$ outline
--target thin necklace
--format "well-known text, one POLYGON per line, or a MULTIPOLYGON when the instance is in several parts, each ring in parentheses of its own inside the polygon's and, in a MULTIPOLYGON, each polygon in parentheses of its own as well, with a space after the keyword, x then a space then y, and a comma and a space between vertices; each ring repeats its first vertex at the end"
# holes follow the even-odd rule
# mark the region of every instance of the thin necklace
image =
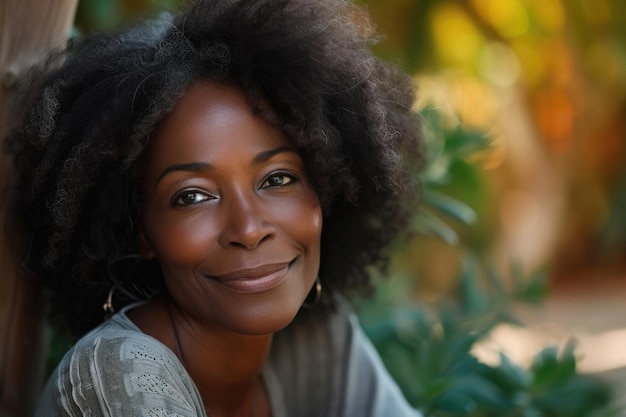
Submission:
MULTIPOLYGON (((186 362, 183 351, 178 332, 177 327, 174 322, 171 303, 168 299, 167 304, 167 308, 168 314, 172 328, 175 337, 176 347, 176 352, 184 368, 186 362)), ((265 396, 265 392, 262 381, 260 380, 258 381, 259 385, 256 389, 261 391, 255 392, 255 399, 253 400, 255 404, 252 408, 252 415, 256 415, 257 413, 261 413, 263 415, 267 415, 260 409, 269 406, 264 397, 265 396)), ((271 412, 268 414, 271 415, 271 412)))
POLYGON ((186 361, 184 355, 178 332, 177 327, 174 322, 171 303, 168 299, 167 303, 167 307, 168 313, 173 331, 175 337, 176 347, 177 353, 184 367, 186 361))

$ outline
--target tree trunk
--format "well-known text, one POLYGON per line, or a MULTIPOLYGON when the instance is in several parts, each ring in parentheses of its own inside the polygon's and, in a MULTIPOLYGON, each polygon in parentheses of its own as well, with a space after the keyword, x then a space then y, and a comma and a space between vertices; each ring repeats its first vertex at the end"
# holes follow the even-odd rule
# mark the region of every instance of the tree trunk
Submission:
MULTIPOLYGON (((43 379, 45 346, 43 321, 40 309, 41 304, 40 293, 37 286, 17 275, 9 251, 10 237, 2 233, 0 237, 0 417, 11 416, 28 416, 32 413, 43 379)), ((51 48, 63 46, 68 36, 74 17, 78 0, 1 0, 0 6, 0 111, 3 117, 13 83, 29 67, 43 57, 51 48)), ((10 170, 7 158, 3 154, 0 158, 0 187, 5 188, 10 170)), ((0 204, 0 224, 4 225, 6 207, 0 204)), ((0 128, 0 139, 6 136, 6 123, 1 123, 0 128)), ((6 199, 0 199, 3 204, 6 199)))

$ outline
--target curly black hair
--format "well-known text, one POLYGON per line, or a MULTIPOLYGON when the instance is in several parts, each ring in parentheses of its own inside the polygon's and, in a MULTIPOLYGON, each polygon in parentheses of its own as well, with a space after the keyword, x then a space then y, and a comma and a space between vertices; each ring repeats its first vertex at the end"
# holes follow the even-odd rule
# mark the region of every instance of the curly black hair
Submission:
MULTIPOLYGON (((200 80, 237 82, 257 110, 262 99, 271 104, 280 125, 301 154, 324 212, 320 273, 327 307, 332 303, 328 295, 338 291, 345 293, 370 287, 369 266, 385 267, 385 249, 406 227, 417 196, 413 173, 423 162, 418 117, 413 113, 414 91, 412 80, 398 69, 374 57, 369 48, 375 36, 363 11, 342 0, 201 0, 185 6, 178 14, 148 21, 126 32, 95 34, 55 54, 23 81, 13 116, 14 129, 7 139, 8 150, 14 155, 16 178, 10 222, 18 238, 18 253, 23 272, 35 276, 51 294, 51 312, 69 324, 76 337, 102 321, 102 305, 112 285, 144 294, 164 289, 158 266, 145 261, 119 267, 130 254, 137 254, 140 205, 138 182, 141 175, 141 158, 155 129, 193 82, 200 80)), ((121 294, 116 301, 119 307, 131 300, 121 294)))

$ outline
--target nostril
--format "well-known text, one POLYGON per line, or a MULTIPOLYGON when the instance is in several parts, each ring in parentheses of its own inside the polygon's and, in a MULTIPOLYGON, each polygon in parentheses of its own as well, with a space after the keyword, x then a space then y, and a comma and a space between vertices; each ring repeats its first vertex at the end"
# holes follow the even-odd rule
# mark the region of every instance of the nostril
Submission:
POLYGON ((274 228, 268 223, 264 221, 257 216, 248 216, 245 220, 239 219, 239 221, 235 221, 225 228, 223 234, 224 241, 231 247, 242 248, 249 250, 254 249, 262 243, 271 238, 274 233, 274 228))
POLYGON ((250 250, 254 249, 267 240, 271 238, 272 233, 268 230, 262 230, 260 229, 253 232, 248 232, 248 233, 239 235, 238 238, 233 239, 230 243, 231 246, 244 248, 250 250))
POLYGON ((272 218, 270 213, 265 210, 261 202, 255 199, 255 195, 250 195, 241 190, 240 192, 226 193, 224 200, 225 204, 222 205, 222 214, 221 218, 223 227, 221 235, 221 243, 232 248, 243 248, 249 250, 254 249, 263 242, 271 238, 275 231, 271 221, 267 221, 272 218))

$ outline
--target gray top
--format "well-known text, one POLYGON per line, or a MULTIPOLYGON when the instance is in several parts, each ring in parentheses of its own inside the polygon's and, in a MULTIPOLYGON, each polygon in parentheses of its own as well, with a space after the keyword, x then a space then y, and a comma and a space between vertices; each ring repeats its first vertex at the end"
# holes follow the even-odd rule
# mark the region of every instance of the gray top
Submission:
MULTIPOLYGON (((342 302, 336 314, 321 316, 306 310, 301 311, 292 324, 275 335, 268 362, 261 373, 269 396, 272 417, 420 417, 419 413, 409 407, 396 384, 390 377, 370 342, 362 332, 355 316, 346 303, 342 302)), ((197 389, 176 355, 159 341, 145 334, 124 314, 135 305, 130 305, 82 338, 65 356, 49 379, 34 416, 141 416, 150 417, 207 416, 197 389)))

